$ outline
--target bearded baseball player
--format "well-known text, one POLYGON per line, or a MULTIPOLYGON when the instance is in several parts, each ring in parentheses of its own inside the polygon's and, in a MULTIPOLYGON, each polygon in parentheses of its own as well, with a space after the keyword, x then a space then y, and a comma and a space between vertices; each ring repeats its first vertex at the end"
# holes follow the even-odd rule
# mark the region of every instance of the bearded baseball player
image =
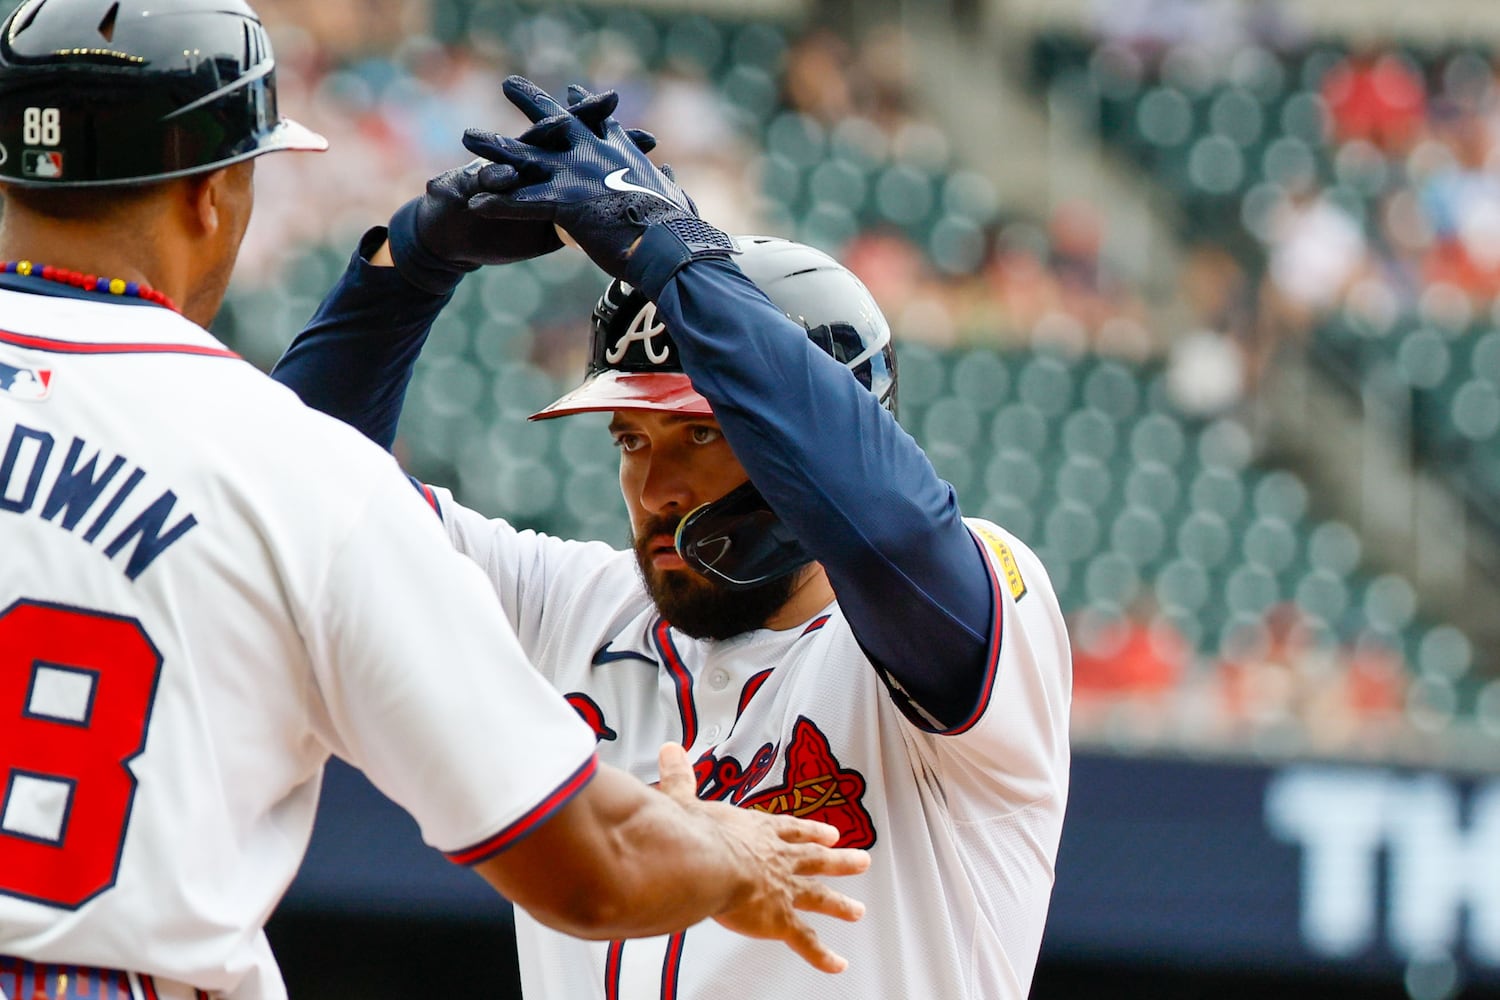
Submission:
POLYGON ((253 157, 272 150, 324 148, 324 140, 276 113, 272 52, 254 12, 236 0, 31 0, 0 27, 0 485, 0 999, 273 1000, 287 995, 261 927, 297 869, 311 833, 323 766, 331 753, 349 759, 416 818, 425 838, 555 930, 601 939, 675 932, 713 916, 727 932, 780 940, 820 971, 839 971, 844 961, 819 941, 799 910, 856 920, 861 907, 810 876, 863 872, 866 853, 834 848, 835 827, 702 801, 681 747, 662 747, 661 792, 597 758, 595 733, 530 666, 482 573, 458 554, 389 455, 244 364, 203 328, 217 310, 251 210, 253 157))
POLYGON ((998 525, 961 517, 954 494, 894 418, 897 378, 888 325, 857 277, 817 250, 777 238, 729 237, 702 221, 676 183, 645 157, 652 141, 615 123, 615 95, 573 90, 568 109, 521 77, 504 90, 535 125, 516 139, 471 130, 464 144, 483 161, 440 178, 365 240, 344 279, 278 365, 276 377, 388 447, 411 364, 429 323, 461 276, 481 260, 547 252, 558 225, 613 279, 596 307, 587 378, 533 419, 608 411, 633 538, 630 550, 539 535, 463 508, 442 488, 428 493, 453 544, 484 570, 529 656, 594 729, 601 758, 651 780, 660 741, 679 740, 693 757, 698 796, 748 809, 817 818, 840 829, 840 844, 869 849, 873 866, 850 884, 873 905, 865 922, 828 928, 826 939, 853 960, 845 976, 822 980, 775 949, 727 934, 709 922, 659 939, 597 943, 558 933, 517 914, 522 979, 527 996, 581 998, 917 998, 1022 1000, 1028 993, 1047 912, 1069 778, 1070 651, 1056 597, 1037 556, 998 525))

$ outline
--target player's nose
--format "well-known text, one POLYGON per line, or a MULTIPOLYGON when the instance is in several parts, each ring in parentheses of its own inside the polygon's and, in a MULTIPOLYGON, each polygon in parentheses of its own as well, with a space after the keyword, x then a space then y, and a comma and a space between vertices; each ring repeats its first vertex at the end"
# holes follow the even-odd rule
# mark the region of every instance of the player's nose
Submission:
POLYGON ((669 457, 653 455, 641 481, 640 502, 644 509, 653 513, 686 512, 696 506, 690 480, 684 464, 669 457))

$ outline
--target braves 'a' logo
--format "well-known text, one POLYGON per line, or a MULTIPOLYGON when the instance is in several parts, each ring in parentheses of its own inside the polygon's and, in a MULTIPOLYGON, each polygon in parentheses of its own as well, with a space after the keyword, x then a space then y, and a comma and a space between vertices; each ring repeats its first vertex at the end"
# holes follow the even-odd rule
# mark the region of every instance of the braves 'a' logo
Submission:
POLYGON ((646 358, 652 365, 661 365, 667 362, 671 355, 671 343, 666 338, 659 346, 654 339, 666 333, 666 324, 657 320, 656 304, 648 301, 635 316, 625 334, 605 352, 605 361, 610 364, 617 364, 624 358, 631 343, 640 342, 646 358))
POLYGON ((812 819, 833 825, 841 831, 838 847, 868 848, 875 843, 876 833, 872 818, 862 803, 867 781, 858 771, 841 767, 831 750, 827 737, 807 717, 799 717, 784 755, 786 766, 782 784, 738 801, 742 807, 812 819))
POLYGON ((607 723, 602 708, 590 697, 584 693, 575 692, 565 695, 565 699, 593 730, 597 741, 614 740, 619 736, 607 723))

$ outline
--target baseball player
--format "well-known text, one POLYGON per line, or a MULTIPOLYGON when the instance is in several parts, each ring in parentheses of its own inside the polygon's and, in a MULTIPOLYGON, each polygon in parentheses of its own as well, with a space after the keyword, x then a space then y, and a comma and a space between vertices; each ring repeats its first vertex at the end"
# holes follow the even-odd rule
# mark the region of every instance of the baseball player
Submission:
POLYGON ((597 757, 594 733, 531 668, 481 572, 458 554, 391 457, 243 363, 203 329, 217 309, 251 209, 252 158, 270 150, 323 148, 323 139, 276 114, 272 53, 258 19, 240 0, 30 0, 0 26, 0 176, 6 206, 0 244, 0 730, 0 997, 268 1000, 286 995, 261 927, 294 874, 309 840, 324 761, 338 753, 416 817, 426 841, 477 872, 546 926, 596 939, 677 931, 713 915, 726 930, 783 941, 819 970, 837 971, 844 962, 819 941, 799 910, 857 919, 861 907, 810 876, 864 871, 864 852, 830 848, 835 828, 701 801, 681 747, 662 748, 660 793, 597 757))
POLYGON ((517 914, 522 979, 527 995, 604 998, 909 998, 1020 1000, 1027 995, 1045 922, 1067 790, 1070 652, 1057 600, 1037 556, 998 525, 961 517, 953 492, 895 420, 896 368, 887 323, 861 282, 826 255, 800 244, 757 236, 732 240, 701 220, 675 182, 648 161, 649 137, 625 132, 612 118, 615 96, 574 90, 568 109, 522 78, 508 80, 505 93, 536 124, 516 140, 471 130, 464 143, 489 163, 446 175, 364 240, 346 275, 273 373, 315 405, 353 422, 388 447, 411 362, 429 323, 484 242, 482 219, 508 255, 545 252, 555 223, 614 279, 595 308, 591 360, 583 383, 533 417, 608 411, 633 535, 632 550, 539 535, 463 508, 442 488, 429 493, 451 542, 484 570, 530 657, 593 728, 602 757, 647 780, 655 775, 654 745, 678 739, 693 758, 699 796, 748 809, 819 818, 874 856, 856 891, 873 904, 868 920, 826 932, 853 961, 845 976, 820 981, 779 952, 705 924, 651 940, 580 941, 517 914), (440 224, 437 205, 467 204, 468 223, 440 224))

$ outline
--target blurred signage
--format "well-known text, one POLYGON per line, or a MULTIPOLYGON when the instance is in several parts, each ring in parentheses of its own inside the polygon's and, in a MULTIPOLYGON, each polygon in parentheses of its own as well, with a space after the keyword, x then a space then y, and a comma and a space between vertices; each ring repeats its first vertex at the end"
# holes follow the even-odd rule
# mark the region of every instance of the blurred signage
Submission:
POLYGON ((1073 788, 1045 948, 1060 956, 1167 959, 1194 965, 1391 975, 1414 963, 1453 962, 1471 979, 1500 981, 1500 781, 1377 768, 1292 764, 1281 767, 1083 756, 1075 760, 1073 788))

